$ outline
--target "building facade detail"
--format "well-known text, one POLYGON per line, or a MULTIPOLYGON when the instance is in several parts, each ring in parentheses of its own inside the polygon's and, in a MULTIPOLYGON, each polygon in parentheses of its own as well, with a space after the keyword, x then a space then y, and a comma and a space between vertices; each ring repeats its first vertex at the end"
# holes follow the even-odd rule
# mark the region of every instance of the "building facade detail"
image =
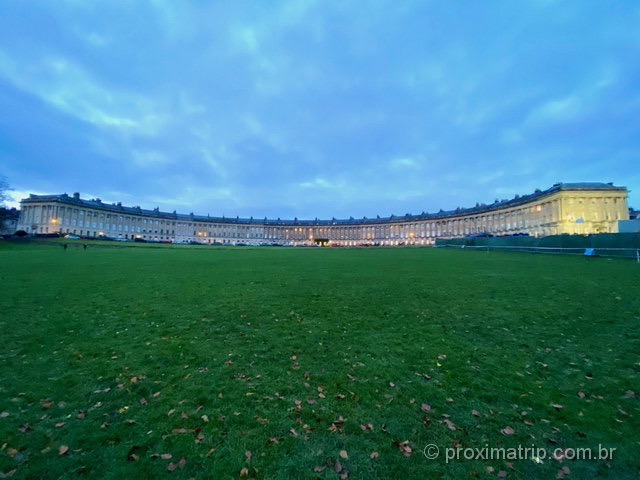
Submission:
POLYGON ((150 210, 107 203, 97 199, 82 199, 78 193, 71 195, 32 195, 22 201, 17 229, 32 234, 62 233, 92 238, 104 237, 127 240, 161 241, 178 243, 229 244, 273 244, 306 245, 325 243, 347 246, 367 244, 380 245, 432 245, 437 237, 458 237, 483 234, 498 235, 526 234, 534 236, 565 234, 616 233, 618 221, 629 219, 626 188, 604 183, 559 183, 546 190, 490 204, 450 211, 412 215, 342 220, 284 220, 228 218, 162 212, 158 209, 150 210))

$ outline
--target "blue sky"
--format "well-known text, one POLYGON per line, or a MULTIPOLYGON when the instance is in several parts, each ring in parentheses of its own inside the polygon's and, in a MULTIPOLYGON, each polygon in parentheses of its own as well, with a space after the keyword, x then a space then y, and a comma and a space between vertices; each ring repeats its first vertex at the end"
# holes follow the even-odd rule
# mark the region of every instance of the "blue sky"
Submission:
POLYGON ((601 181, 629 187, 631 207, 640 207, 640 3, 636 1, 484 1, 480 2, 371 0, 367 1, 165 1, 3 0, 0 4, 0 173, 7 178, 16 200, 27 193, 73 193, 150 208, 189 213, 250 217, 340 218, 412 213, 469 206, 547 188, 556 182, 601 181))

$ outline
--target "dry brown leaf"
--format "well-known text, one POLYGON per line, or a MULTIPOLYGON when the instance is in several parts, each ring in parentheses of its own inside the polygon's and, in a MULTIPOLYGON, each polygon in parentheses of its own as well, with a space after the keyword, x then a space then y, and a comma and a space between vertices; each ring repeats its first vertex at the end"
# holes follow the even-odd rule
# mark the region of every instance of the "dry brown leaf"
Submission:
POLYGON ((379 453, 376 451, 375 451, 371 453, 370 456, 371 459, 375 459, 379 457, 379 453))
POLYGON ((412 450, 410 446, 410 441, 406 440, 402 442, 398 442, 396 441, 394 442, 398 448, 403 454, 405 456, 411 456, 412 452, 412 450))
POLYGON ((446 424, 449 429, 452 430, 457 430, 457 426, 450 420, 448 419, 444 419, 446 420, 442 420, 442 423, 446 424))
POLYGON ((339 455, 340 457, 344 459, 348 459, 348 452, 345 450, 340 450, 339 455))
POLYGON ((69 447, 66 445, 61 445, 58 450, 59 455, 64 455, 69 451, 69 447))

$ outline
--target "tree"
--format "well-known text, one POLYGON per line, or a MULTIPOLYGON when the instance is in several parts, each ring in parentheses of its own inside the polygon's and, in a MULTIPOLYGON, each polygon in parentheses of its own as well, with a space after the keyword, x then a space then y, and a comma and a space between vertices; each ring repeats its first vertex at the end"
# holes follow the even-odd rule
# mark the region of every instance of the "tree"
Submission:
POLYGON ((6 178, 2 175, 0 175, 0 207, 4 206, 4 202, 8 197, 7 193, 10 189, 9 185, 6 178))
POLYGON ((4 220, 7 218, 7 210, 5 207, 4 203, 8 198, 8 193, 7 193, 10 189, 9 185, 6 179, 7 178, 0 174, 0 231, 3 227, 4 220))

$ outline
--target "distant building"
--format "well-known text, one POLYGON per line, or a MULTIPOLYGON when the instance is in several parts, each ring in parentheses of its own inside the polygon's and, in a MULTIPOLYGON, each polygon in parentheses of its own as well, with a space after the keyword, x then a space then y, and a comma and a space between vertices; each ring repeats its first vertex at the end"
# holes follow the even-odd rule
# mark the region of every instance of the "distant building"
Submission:
POLYGON ((21 202, 21 211, 18 228, 32 234, 64 233, 93 238, 104 237, 132 240, 237 244, 241 243, 252 244, 272 243, 296 245, 313 244, 319 242, 347 246, 365 244, 386 245, 413 244, 422 245, 433 244, 436 237, 457 237, 475 234, 507 235, 512 234, 526 234, 534 236, 569 233, 580 234, 618 232, 618 221, 629 219, 626 188, 604 183, 559 183, 546 190, 487 205, 414 215, 341 220, 268 220, 216 217, 171 213, 124 206, 120 203, 106 204, 99 199, 83 200, 77 192, 73 195, 32 195, 21 202))

